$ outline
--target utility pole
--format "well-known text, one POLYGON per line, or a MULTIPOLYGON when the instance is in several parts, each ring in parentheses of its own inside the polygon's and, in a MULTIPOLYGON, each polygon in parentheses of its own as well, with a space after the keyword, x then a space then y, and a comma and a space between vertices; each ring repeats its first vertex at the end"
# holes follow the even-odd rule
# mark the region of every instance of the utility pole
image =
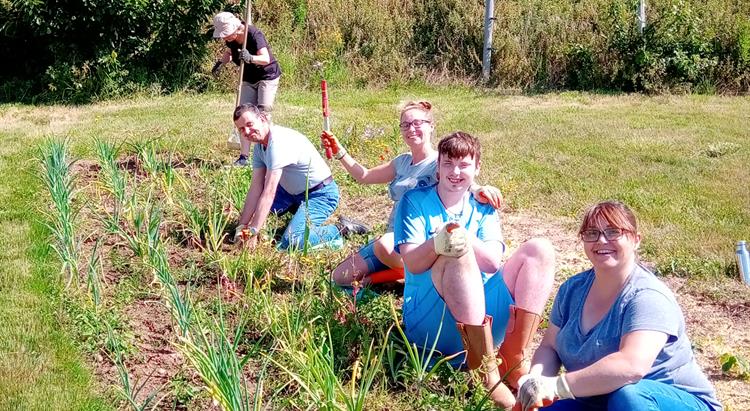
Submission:
POLYGON ((482 78, 484 82, 488 81, 490 76, 492 44, 492 39, 494 16, 494 0, 485 0, 485 10, 484 33, 483 58, 482 61, 482 78))
POLYGON ((638 15, 638 26, 639 32, 642 36, 646 25, 646 7, 645 0, 639 0, 638 15))

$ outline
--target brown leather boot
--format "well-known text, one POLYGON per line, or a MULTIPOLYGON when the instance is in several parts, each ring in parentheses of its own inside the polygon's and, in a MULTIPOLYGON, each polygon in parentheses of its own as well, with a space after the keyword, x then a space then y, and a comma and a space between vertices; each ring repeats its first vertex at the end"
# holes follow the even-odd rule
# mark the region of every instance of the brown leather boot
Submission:
POLYGON ((461 335, 463 344, 466 351, 466 361, 467 365, 470 370, 478 369, 483 380, 484 385, 490 393, 490 397, 496 405, 507 409, 511 407, 515 404, 515 398, 506 385, 501 382, 500 374, 498 371, 496 358, 494 354, 494 346, 491 329, 492 321, 492 316, 486 316, 482 325, 469 325, 457 322, 457 327, 461 335))
POLYGON ((499 370, 500 374, 514 389, 518 389, 518 379, 529 372, 530 364, 530 354, 527 350, 541 321, 541 316, 511 304, 510 309, 510 315, 505 337, 503 342, 497 352, 497 356, 500 360, 499 370))

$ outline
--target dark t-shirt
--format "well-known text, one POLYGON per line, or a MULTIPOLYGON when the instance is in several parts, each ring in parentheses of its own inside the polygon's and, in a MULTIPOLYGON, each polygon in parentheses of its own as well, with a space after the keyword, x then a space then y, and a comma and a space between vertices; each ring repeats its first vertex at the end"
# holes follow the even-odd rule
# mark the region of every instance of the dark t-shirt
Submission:
MULTIPOLYGON (((244 64, 243 82, 254 83, 263 80, 272 80, 278 78, 281 74, 281 69, 271 50, 270 46, 261 30, 254 26, 250 25, 247 30, 247 38, 246 47, 250 54, 257 55, 259 49, 267 48, 270 59, 270 63, 264 66, 260 66, 253 64, 244 64)), ((239 53, 242 48, 242 44, 238 42, 234 41, 225 43, 232 53, 232 61, 236 64, 240 65, 240 60, 239 53)))

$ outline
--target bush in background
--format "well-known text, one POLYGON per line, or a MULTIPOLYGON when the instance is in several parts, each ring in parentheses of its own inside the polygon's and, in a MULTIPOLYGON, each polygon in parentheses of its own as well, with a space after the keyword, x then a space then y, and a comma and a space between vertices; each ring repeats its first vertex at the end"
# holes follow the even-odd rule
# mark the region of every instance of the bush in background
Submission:
MULTIPOLYGON (((660 92, 746 93, 750 88, 750 2, 739 0, 648 0, 647 27, 642 35, 636 25, 637 0, 496 0, 492 68, 489 86, 532 92, 561 89, 660 92)), ((227 69, 217 83, 207 73, 222 44, 210 40, 210 23, 213 13, 224 9, 244 16, 244 4, 237 0, 168 0, 152 2, 133 0, 60 0, 54 1, 20 0, 0 3, 0 53, 18 58, 0 69, 0 97, 4 100, 28 100, 87 101, 144 89, 159 92, 175 90, 233 89, 234 76, 227 69)), ((481 71, 484 2, 451 0, 256 0, 253 4, 253 21, 265 32, 282 67, 285 86, 316 87, 322 74, 337 86, 393 86, 429 83, 475 83, 481 71), (323 73, 313 67, 315 62, 325 62, 323 73)))
POLYGON ((84 102, 92 99, 113 97, 148 85, 158 90, 171 90, 184 87, 200 89, 205 81, 196 75, 200 62, 206 58, 207 32, 207 17, 225 4, 220 0, 174 0, 152 1, 126 0, 16 0, 11 2, 0 2, 0 31, 0 54, 8 58, 0 70, 0 96, 3 100, 84 102))

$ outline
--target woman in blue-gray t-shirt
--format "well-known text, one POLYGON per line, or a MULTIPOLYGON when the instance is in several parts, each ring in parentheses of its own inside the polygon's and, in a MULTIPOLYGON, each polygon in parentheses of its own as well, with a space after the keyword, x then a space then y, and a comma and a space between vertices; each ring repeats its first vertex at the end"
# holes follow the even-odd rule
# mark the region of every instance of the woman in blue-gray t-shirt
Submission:
POLYGON ((709 411, 722 409, 712 386, 696 362, 686 332, 683 314, 672 293, 665 284, 638 263, 636 251, 640 242, 636 219, 631 210, 620 202, 607 201, 588 208, 578 232, 593 268, 572 277, 561 286, 552 308, 549 326, 539 347, 533 356, 531 372, 519 380, 518 400, 523 410, 545 406, 543 410, 692 410, 709 411), (566 371, 558 375, 562 365, 566 371))
MULTIPOLYGON (((436 184, 437 152, 432 145, 431 139, 435 128, 431 102, 423 101, 409 101, 402 107, 400 115, 400 130, 403 139, 410 152, 401 154, 392 160, 371 168, 365 167, 352 158, 338 140, 332 134, 324 132, 321 138, 324 146, 331 149, 334 158, 340 161, 349 174, 360 184, 389 184, 389 196, 395 202, 388 219, 388 225, 385 233, 371 242, 339 264, 332 274, 332 280, 338 284, 348 286, 355 280, 367 285, 370 281, 370 274, 390 269, 403 270, 403 265, 400 255, 394 251, 393 216, 398 203, 405 192, 416 187, 426 187, 436 184)), ((474 192, 480 202, 488 202, 497 209, 501 202, 500 192, 496 188, 488 186, 477 186, 474 192)))

